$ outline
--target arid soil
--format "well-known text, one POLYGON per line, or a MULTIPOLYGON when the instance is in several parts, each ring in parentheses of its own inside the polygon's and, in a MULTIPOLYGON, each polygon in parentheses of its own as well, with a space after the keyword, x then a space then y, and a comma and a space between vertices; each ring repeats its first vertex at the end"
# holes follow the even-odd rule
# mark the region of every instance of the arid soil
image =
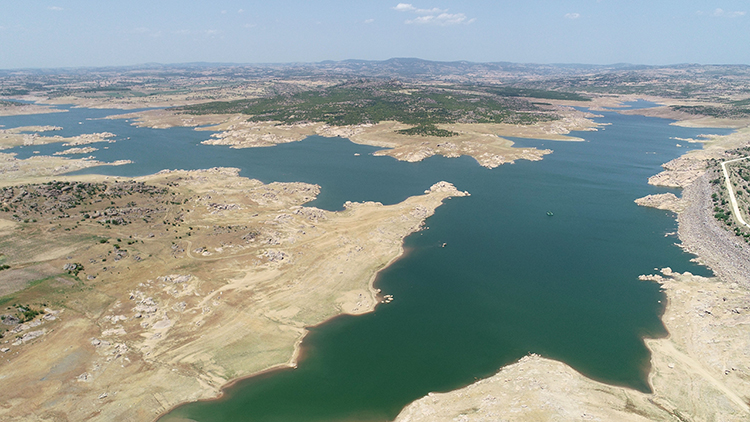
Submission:
MULTIPOLYGON (((39 114, 61 112, 65 112, 65 110, 56 109, 56 108, 45 105, 30 103, 30 104, 6 106, 0 105, 0 116, 7 116, 24 115, 39 114)), ((28 100, 41 100, 37 98, 31 98, 28 100)))
POLYGON ((357 314, 371 311, 381 298, 371 285, 377 272, 401 254, 403 237, 421 228, 424 221, 447 197, 467 195, 442 181, 421 194, 389 207, 376 203, 346 203, 344 211, 332 212, 301 206, 315 197, 320 187, 302 183, 264 183, 239 177, 237 169, 216 169, 200 171, 168 171, 138 179, 92 176, 25 179, 24 185, 6 179, 1 189, 0 248, 2 263, 10 266, 0 272, 5 298, 0 311, 6 332, 0 342, 0 372, 5 388, 0 393, 0 419, 10 421, 151 420, 181 402, 217 396, 228 381, 276 366, 295 366, 297 347, 308 327, 343 313, 357 314), (40 313, 25 320, 29 310, 40 313))
POLYGON ((57 131, 63 128, 52 126, 30 126, 28 127, 19 127, 7 129, 0 129, 0 149, 5 149, 20 146, 25 146, 42 145, 52 143, 63 143, 64 146, 75 146, 101 142, 114 142, 115 134, 107 132, 77 135, 73 137, 62 137, 57 135, 51 136, 42 136, 40 133, 57 131))

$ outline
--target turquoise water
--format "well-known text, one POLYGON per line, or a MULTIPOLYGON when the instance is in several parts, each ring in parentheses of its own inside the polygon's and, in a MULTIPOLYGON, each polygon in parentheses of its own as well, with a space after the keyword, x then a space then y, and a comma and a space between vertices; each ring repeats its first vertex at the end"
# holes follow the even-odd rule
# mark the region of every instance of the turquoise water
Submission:
MULTIPOLYGON (((663 297, 656 284, 637 280, 663 266, 710 276, 710 271, 692 263, 667 234, 677 229, 671 213, 636 206, 632 200, 648 194, 669 191, 646 185, 648 177, 660 171, 661 164, 687 151, 670 137, 692 138, 701 133, 729 133, 719 129, 692 129, 669 126, 670 121, 605 112, 600 121, 612 123, 601 131, 575 133, 586 142, 515 141, 522 145, 554 149, 542 162, 520 162, 490 170, 479 167, 471 158, 449 159, 434 157, 415 164, 369 155, 376 149, 337 139, 316 137, 271 148, 237 150, 198 144, 210 134, 184 129, 157 130, 133 128, 122 121, 84 120, 85 132, 107 130, 119 134, 119 141, 93 154, 100 160, 133 159, 133 165, 85 170, 106 174, 143 175, 167 168, 239 167, 242 175, 268 181, 302 181, 321 184, 322 194, 312 205, 338 210, 345 201, 373 200, 394 203, 421 192, 439 180, 448 180, 473 196, 446 201, 427 222, 430 229, 406 238, 407 255, 379 275, 376 286, 396 299, 365 316, 342 316, 313 328, 303 343, 301 361, 297 370, 280 370, 238 382, 220 400, 184 405, 170 414, 204 421, 390 421, 408 403, 432 391, 449 391, 487 376, 530 352, 564 361, 591 378, 647 391, 648 352, 641 338, 665 335, 660 319, 663 297)), ((8 127, 23 125, 6 123, 18 117, 0 119, 8 127)), ((52 145, 44 153, 64 148, 52 145)))

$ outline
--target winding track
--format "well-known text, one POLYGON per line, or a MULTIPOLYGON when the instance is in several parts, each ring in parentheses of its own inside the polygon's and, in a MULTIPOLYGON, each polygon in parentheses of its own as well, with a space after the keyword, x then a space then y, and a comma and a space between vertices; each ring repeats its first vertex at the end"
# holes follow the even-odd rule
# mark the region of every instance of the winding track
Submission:
POLYGON ((721 163, 724 175, 727 188, 730 196, 730 200, 732 207, 732 211, 735 217, 739 223, 749 228, 750 226, 743 218, 740 212, 737 202, 734 190, 731 183, 728 171, 727 172, 726 164, 743 160, 750 158, 750 157, 745 157, 736 159, 725 161, 721 163))

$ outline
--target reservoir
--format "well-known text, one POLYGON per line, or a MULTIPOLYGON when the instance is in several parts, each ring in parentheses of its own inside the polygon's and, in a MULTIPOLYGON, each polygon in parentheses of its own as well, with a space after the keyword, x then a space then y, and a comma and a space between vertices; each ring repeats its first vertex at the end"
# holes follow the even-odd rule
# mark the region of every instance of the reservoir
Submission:
MULTIPOLYGON (((427 222, 428 228, 405 239, 406 255, 380 274, 375 286, 395 298, 368 315, 338 317, 312 328, 304 341, 298 368, 274 371, 234 383, 219 400, 182 405, 162 420, 180 417, 201 421, 385 421, 393 419, 405 405, 431 392, 453 390, 488 376, 531 352, 565 362, 590 378, 648 392, 649 352, 641 339, 666 335, 660 320, 664 300, 657 284, 637 279, 662 267, 710 276, 675 244, 676 221, 671 213, 637 206, 633 201, 645 195, 670 191, 647 185, 647 178, 661 171, 660 165, 698 146, 672 138, 695 138, 701 134, 727 134, 729 130, 679 128, 667 120, 602 112, 597 121, 610 124, 597 131, 573 133, 585 142, 561 142, 513 139, 518 145, 555 150, 539 162, 520 161, 490 170, 480 167, 469 156, 456 159, 433 157, 414 164, 371 155, 377 148, 353 144, 344 139, 315 137, 270 148, 237 149, 199 144, 211 133, 184 128, 150 129, 133 127, 125 120, 100 120, 116 110, 71 109, 65 113, 0 118, 0 124, 10 127, 46 124, 65 128, 52 134, 65 136, 104 131, 116 133, 116 143, 96 143, 95 159, 106 161, 130 159, 134 164, 86 169, 82 172, 129 176, 151 174, 163 169, 193 169, 220 166, 241 168, 241 175, 265 181, 302 181, 321 185, 320 197, 309 206, 339 210, 345 201, 379 201, 389 205, 420 193, 442 179, 473 196, 448 200, 427 222)), ((64 150, 59 144, 11 149, 21 158, 64 150)))

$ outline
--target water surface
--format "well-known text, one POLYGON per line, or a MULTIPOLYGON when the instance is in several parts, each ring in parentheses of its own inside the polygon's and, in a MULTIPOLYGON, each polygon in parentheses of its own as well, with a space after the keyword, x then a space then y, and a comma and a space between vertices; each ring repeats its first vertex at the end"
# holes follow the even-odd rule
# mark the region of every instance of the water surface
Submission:
MULTIPOLYGON (((478 166, 472 158, 447 159, 438 156, 413 164, 371 155, 376 148, 352 144, 346 140, 316 137, 271 148, 239 149, 199 144, 211 134, 183 128, 160 130, 130 127, 127 121, 85 120, 86 115, 99 116, 100 111, 75 110, 54 115, 61 123, 34 123, 64 125, 68 137, 78 130, 115 132, 119 140, 92 154, 101 160, 132 159, 133 165, 88 169, 80 172, 130 176, 150 174, 165 168, 191 169, 224 166, 241 168, 241 175, 267 181, 303 181, 322 185, 321 195, 312 205, 331 210, 340 209, 345 201, 375 200, 390 204, 420 193, 439 180, 448 180, 473 196, 449 200, 427 221, 429 229, 406 238, 407 255, 380 274, 376 286, 396 299, 365 316, 342 316, 312 328, 302 345, 302 359, 297 369, 276 371, 236 383, 221 400, 184 405, 170 414, 202 421, 383 421, 393 419, 406 404, 433 391, 447 391, 469 384, 532 352, 563 361, 590 378, 647 391, 649 354, 641 338, 665 335, 660 319, 663 296, 655 283, 638 281, 638 276, 668 265, 675 270, 711 275, 674 245, 676 224, 671 213, 635 206, 634 198, 670 190, 648 186, 647 178, 661 170, 660 165, 698 145, 678 146, 672 137, 693 138, 702 133, 729 133, 718 129, 695 129, 670 126, 666 120, 604 112, 599 120, 612 124, 598 131, 573 133, 586 142, 515 140, 520 145, 554 149, 542 162, 521 161, 490 170, 478 166)), ((51 144, 39 152, 47 154, 64 148, 51 144)), ((14 118, 0 118, 0 124, 10 125, 14 118)), ((22 157, 29 148, 13 150, 22 157)))

